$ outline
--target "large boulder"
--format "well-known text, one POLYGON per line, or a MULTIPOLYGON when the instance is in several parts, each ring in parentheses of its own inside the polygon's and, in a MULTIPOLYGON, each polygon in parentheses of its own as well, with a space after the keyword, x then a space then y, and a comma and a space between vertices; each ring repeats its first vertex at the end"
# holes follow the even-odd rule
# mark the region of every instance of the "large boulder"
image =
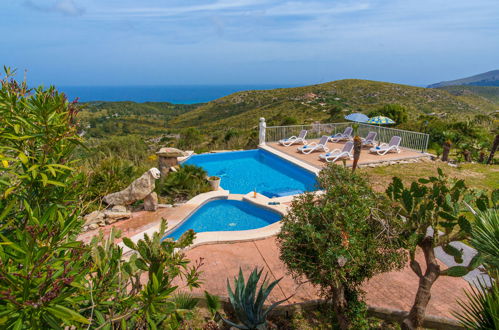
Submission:
POLYGON ((146 172, 140 177, 134 181, 125 189, 119 192, 112 193, 107 195, 103 198, 104 202, 110 205, 128 205, 143 199, 154 191, 155 187, 155 180, 160 179, 160 171, 156 168, 152 168, 146 172))

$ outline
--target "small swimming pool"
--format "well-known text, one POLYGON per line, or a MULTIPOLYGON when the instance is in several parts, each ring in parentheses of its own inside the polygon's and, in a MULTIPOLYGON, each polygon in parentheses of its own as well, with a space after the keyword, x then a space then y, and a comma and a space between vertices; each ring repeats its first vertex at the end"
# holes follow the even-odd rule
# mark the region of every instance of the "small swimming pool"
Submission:
POLYGON ((187 230, 192 229, 197 233, 202 232, 225 231, 235 231, 255 229, 267 226, 280 220, 281 216, 277 213, 252 204, 251 203, 235 200, 214 200, 207 203, 197 210, 182 223, 165 237, 170 238, 177 239, 187 230))
POLYGON ((267 151, 260 149, 253 150, 210 154, 194 155, 184 162, 184 164, 191 164, 199 166, 205 169, 210 176, 217 176, 221 178, 221 186, 232 193, 241 194, 245 194, 255 190, 259 193, 269 197, 275 197, 298 194, 307 191, 315 190, 316 180, 316 176, 312 173, 267 151))

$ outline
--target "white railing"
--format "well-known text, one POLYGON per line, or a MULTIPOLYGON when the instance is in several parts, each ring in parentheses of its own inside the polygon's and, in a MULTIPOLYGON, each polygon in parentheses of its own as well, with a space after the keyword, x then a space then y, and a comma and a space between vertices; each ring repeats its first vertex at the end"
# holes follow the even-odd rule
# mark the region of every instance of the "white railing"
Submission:
POLYGON ((351 126, 357 126, 357 135, 364 137, 371 131, 377 132, 376 141, 388 143, 393 136, 399 136, 402 138, 401 143, 401 147, 421 152, 426 152, 428 146, 429 136, 428 134, 417 132, 384 127, 383 126, 349 122, 337 123, 330 123, 326 124, 316 123, 309 125, 275 126, 265 127, 265 121, 260 121, 260 138, 263 130, 263 139, 259 142, 276 142, 282 139, 288 138, 293 135, 298 136, 301 130, 307 130, 307 139, 312 139, 319 138, 323 135, 333 135, 337 133, 343 132, 346 127, 351 126))

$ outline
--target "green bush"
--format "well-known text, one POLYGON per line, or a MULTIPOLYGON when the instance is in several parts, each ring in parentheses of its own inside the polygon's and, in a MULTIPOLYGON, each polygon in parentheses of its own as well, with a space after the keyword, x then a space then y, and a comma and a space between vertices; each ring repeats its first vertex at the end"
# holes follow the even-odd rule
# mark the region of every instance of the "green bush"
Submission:
POLYGON ((332 301, 337 323, 343 329, 354 327, 364 327, 366 320, 365 316, 366 309, 361 300, 361 283, 379 273, 399 268, 403 265, 403 257, 393 239, 391 217, 389 212, 380 212, 388 209, 385 202, 373 192, 366 178, 334 164, 331 164, 320 172, 318 181, 324 192, 323 194, 306 193, 295 198, 288 213, 282 220, 281 232, 277 235, 280 248, 280 257, 295 277, 304 276, 312 283, 319 286, 323 295, 332 301))
POLYGON ((81 204, 85 197, 82 176, 77 174, 72 153, 81 142, 75 125, 78 106, 67 101, 64 95, 57 92, 55 88, 30 90, 25 83, 19 83, 12 79, 7 69, 6 76, 0 80, 0 172, 2 176, 0 186, 0 327, 7 329, 39 329, 72 327, 79 328, 154 328, 165 323, 172 328, 177 328, 184 312, 175 301, 176 283, 182 279, 190 288, 198 286, 199 262, 192 266, 179 250, 191 244, 195 234, 190 230, 176 241, 162 239, 166 232, 166 221, 162 222, 160 231, 134 243, 124 237, 123 242, 132 250, 128 261, 123 256, 123 248, 113 243, 117 237, 113 230, 106 240, 102 235, 87 245, 76 239, 81 231, 81 204))
POLYGON ((396 125, 404 124, 408 119, 408 114, 407 109, 403 106, 396 104, 387 104, 379 108, 368 113, 368 117, 380 116, 384 116, 394 120, 396 125))
POLYGON ((170 202, 174 202, 189 199, 201 193, 207 192, 211 190, 211 187, 206 178, 208 174, 202 168, 194 165, 181 165, 177 172, 171 172, 164 178, 159 181, 156 186, 156 191, 159 195, 167 198, 170 202))

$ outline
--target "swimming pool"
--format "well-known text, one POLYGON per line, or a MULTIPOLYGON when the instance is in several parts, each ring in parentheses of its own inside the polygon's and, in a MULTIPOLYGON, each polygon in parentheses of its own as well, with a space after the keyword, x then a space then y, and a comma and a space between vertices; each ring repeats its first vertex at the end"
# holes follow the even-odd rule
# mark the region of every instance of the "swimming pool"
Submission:
POLYGON ((202 232, 225 231, 235 231, 255 229, 267 226, 280 220, 281 216, 277 213, 243 201, 222 199, 211 201, 202 206, 197 210, 182 223, 165 237, 169 238, 178 239, 183 233, 189 229, 193 229, 197 233, 202 232))
POLYGON ((199 166, 205 169, 210 176, 217 176, 221 178, 221 186, 232 193, 241 194, 245 194, 255 190, 259 193, 269 197, 292 195, 301 193, 305 191, 310 191, 315 190, 316 176, 312 173, 265 150, 256 149, 254 150, 229 152, 210 154, 194 155, 184 162, 184 164, 191 164, 199 166))

